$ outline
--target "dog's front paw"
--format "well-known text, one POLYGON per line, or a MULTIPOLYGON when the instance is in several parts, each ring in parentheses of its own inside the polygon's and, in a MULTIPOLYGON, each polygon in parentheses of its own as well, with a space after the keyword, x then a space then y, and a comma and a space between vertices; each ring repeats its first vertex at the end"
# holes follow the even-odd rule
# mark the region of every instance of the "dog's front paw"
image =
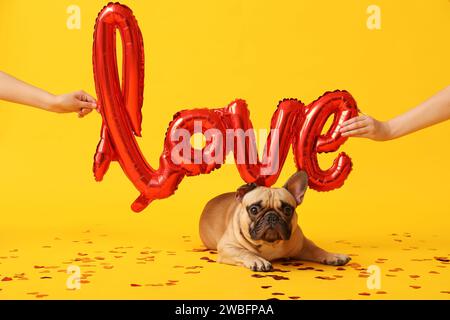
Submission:
POLYGON ((322 261, 323 264, 328 265, 338 266, 342 266, 348 263, 351 259, 352 258, 347 255, 343 254, 339 254, 329 253, 326 258, 322 261))
POLYGON ((244 262, 244 266, 252 270, 253 271, 267 272, 272 270, 272 264, 268 261, 260 257, 253 257, 251 258, 247 258, 244 262))

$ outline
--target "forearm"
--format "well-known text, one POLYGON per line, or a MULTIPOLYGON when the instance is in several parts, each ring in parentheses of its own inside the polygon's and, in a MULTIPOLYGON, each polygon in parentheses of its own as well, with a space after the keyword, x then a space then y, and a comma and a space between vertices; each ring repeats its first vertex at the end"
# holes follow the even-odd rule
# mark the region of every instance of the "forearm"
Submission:
POLYGON ((0 100, 5 100, 11 102, 27 105, 47 110, 50 110, 52 106, 55 102, 56 96, 38 88, 21 81, 5 73, 0 71, 0 100))
POLYGON ((389 135, 388 139, 394 139, 433 125, 446 120, 450 119, 450 86, 449 86, 418 106, 401 115, 398 116, 386 122, 387 128, 388 126, 389 135))

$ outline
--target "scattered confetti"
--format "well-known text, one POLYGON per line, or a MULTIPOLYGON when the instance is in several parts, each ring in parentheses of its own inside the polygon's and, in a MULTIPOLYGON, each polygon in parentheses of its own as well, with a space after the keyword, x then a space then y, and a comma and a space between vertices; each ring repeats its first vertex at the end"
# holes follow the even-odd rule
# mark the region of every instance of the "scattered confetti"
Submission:
POLYGON ((389 272, 394 272, 405 271, 401 268, 393 268, 395 269, 390 269, 389 272))
MULTIPOLYGON (((57 247, 47 243, 35 245, 34 250, 39 250, 41 256, 31 264, 25 248, 5 248, 0 257, 0 281, 11 283, 0 288, 0 296, 8 298, 9 287, 18 285, 22 280, 28 280, 28 292, 24 289, 21 294, 40 299, 50 296, 59 299, 59 292, 70 290, 64 286, 64 282, 67 277, 67 266, 76 265, 81 268, 80 283, 95 289, 104 280, 94 281, 99 276, 107 277, 106 272, 113 269, 109 274, 113 273, 122 279, 126 279, 126 274, 133 264, 137 269, 136 263, 145 266, 132 276, 138 276, 135 283, 128 282, 130 287, 151 287, 155 290, 136 290, 136 294, 147 294, 180 288, 179 292, 186 292, 195 279, 202 282, 216 272, 224 271, 224 277, 232 277, 239 280, 240 274, 249 275, 242 268, 221 264, 210 266, 209 263, 216 262, 217 251, 201 247, 193 247, 183 241, 190 241, 198 245, 198 239, 190 236, 183 236, 177 240, 181 245, 176 251, 171 248, 154 248, 142 245, 135 247, 117 244, 105 247, 94 242, 100 236, 92 230, 88 235, 93 239, 86 239, 82 236, 77 240, 54 238, 59 240, 57 247), (174 278, 178 277, 182 280, 166 280, 158 270, 155 274, 152 268, 159 268, 168 266, 174 278), (43 253, 62 249, 66 252, 60 260, 47 259, 43 253), (56 282, 63 284, 59 290, 51 291, 42 287, 50 283, 53 289, 56 282), (24 269, 10 268, 11 264, 27 260, 28 265, 20 264, 24 269), (42 251, 43 247, 49 251, 42 251)), ((270 273, 251 273, 250 276, 255 279, 250 287, 257 290, 262 294, 278 297, 289 300, 310 299, 306 292, 300 295, 284 293, 294 283, 308 286, 314 281, 321 290, 333 291, 336 285, 344 285, 341 298, 348 299, 356 296, 385 295, 389 293, 389 298, 401 298, 402 290, 394 290, 403 287, 415 289, 414 293, 418 298, 439 297, 438 295, 450 294, 450 290, 442 290, 439 285, 447 283, 450 255, 441 249, 416 246, 424 240, 415 240, 411 234, 399 232, 387 241, 404 241, 393 252, 384 250, 384 245, 374 246, 369 243, 359 244, 344 240, 336 241, 337 252, 357 251, 349 254, 353 257, 360 256, 364 264, 353 261, 344 266, 329 266, 288 259, 273 262, 274 267, 270 273), (383 277, 391 277, 384 284, 383 290, 364 292, 357 292, 352 285, 355 281, 364 285, 365 281, 360 278, 368 278, 371 274, 367 270, 371 264, 381 264, 383 277), (423 278, 432 285, 433 291, 421 290, 422 284, 418 281, 423 278), (278 285, 274 281, 286 281, 278 285), (288 272, 291 278, 285 277, 288 272)))
POLYGON ((325 280, 336 280, 336 278, 327 276, 317 276, 314 278, 318 279, 325 280))
POLYGON ((435 259, 442 262, 450 262, 450 258, 446 257, 434 257, 434 259, 435 259))

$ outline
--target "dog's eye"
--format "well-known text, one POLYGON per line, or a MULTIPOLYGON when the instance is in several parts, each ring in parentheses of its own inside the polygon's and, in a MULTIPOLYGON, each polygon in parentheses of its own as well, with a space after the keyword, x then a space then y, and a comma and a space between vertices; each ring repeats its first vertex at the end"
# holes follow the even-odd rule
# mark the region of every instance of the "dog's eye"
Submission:
POLYGON ((254 215, 258 213, 259 211, 259 207, 256 205, 252 205, 248 210, 250 213, 254 215))
POLYGON ((293 212, 293 208, 290 206, 284 206, 283 211, 286 215, 290 216, 293 212))

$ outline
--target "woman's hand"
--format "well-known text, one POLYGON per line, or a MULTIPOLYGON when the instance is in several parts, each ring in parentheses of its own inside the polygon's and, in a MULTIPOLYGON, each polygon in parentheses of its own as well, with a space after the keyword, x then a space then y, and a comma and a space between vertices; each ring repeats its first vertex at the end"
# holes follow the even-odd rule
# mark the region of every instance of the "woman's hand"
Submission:
POLYGON ((87 115, 93 110, 97 108, 96 100, 92 96, 81 90, 72 93, 54 96, 53 103, 50 105, 49 110, 50 111, 58 113, 67 113, 74 112, 78 113, 79 117, 81 118, 87 115))
POLYGON ((363 115, 356 117, 344 122, 340 130, 343 137, 361 137, 379 141, 395 139, 436 124, 450 119, 450 86, 447 87, 416 107, 388 121, 384 122, 379 121, 367 115, 363 115))
POLYGON ((391 134, 388 122, 382 122, 375 119, 367 115, 361 115, 351 119, 344 122, 340 130, 342 136, 347 137, 358 137, 367 138, 378 141, 385 141, 391 139, 391 134))
POLYGON ((15 103, 18 103, 35 107, 45 110, 60 113, 64 113, 77 112, 80 118, 81 118, 89 114, 92 110, 97 108, 96 101, 92 96, 81 90, 67 94, 59 95, 54 95, 44 90, 24 82, 0 71, 0 100, 4 100, 15 103))

